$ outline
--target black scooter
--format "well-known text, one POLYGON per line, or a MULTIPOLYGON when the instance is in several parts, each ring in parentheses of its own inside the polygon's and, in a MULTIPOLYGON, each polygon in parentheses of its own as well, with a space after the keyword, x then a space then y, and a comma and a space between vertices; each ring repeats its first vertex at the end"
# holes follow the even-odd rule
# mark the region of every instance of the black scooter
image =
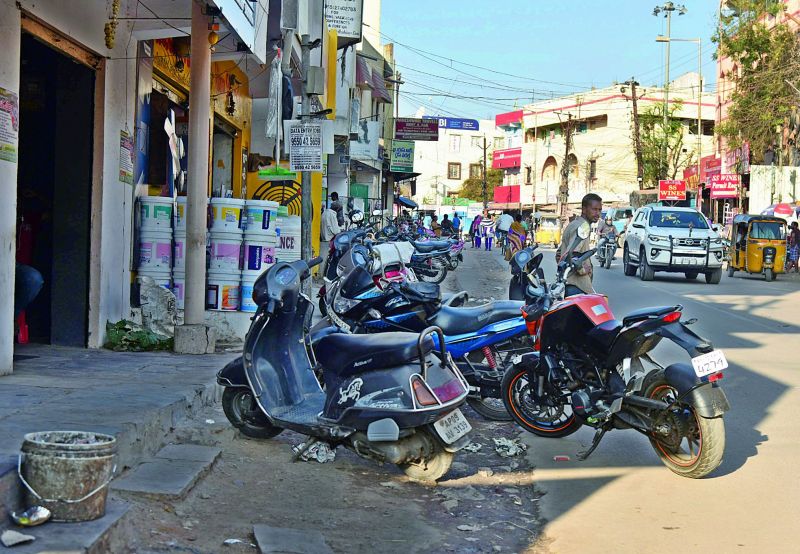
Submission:
POLYGON ((302 456, 318 443, 325 443, 332 448, 342 445, 369 459, 397 464, 412 478, 432 482, 446 474, 451 464, 454 453, 468 444, 471 427, 458 408, 466 399, 469 385, 444 349, 444 338, 441 329, 431 327, 418 334, 401 332, 357 336, 339 333, 321 339, 314 350, 319 364, 309 359, 305 326, 308 313, 313 307, 308 297, 300 293, 301 282, 310 276, 310 269, 321 262, 321 257, 309 262, 277 263, 256 280, 253 290, 253 299, 259 307, 246 338, 243 358, 221 369, 216 381, 224 387, 223 407, 230 422, 249 437, 272 438, 286 428, 310 437, 296 452, 296 457, 302 456), (319 365, 326 386, 324 392, 312 368, 319 365), (433 334, 438 335, 438 351, 434 348, 433 334))

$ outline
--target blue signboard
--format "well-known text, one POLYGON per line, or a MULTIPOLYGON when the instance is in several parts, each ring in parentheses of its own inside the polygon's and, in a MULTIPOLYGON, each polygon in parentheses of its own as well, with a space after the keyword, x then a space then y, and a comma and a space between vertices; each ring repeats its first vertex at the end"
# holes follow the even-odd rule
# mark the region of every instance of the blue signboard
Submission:
POLYGON ((438 119, 439 123, 439 128, 444 128, 464 130, 475 131, 479 131, 479 121, 471 119, 430 116, 423 116, 423 119, 438 119))

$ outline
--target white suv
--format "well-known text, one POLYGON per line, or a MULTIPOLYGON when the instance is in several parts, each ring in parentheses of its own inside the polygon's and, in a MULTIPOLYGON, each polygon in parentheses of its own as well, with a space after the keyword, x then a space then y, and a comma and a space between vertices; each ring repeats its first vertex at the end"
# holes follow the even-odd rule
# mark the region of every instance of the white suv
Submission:
POLYGON ((700 273, 704 273, 706 282, 712 284, 719 283, 722 275, 723 245, 720 236, 711 229, 704 215, 691 208, 652 206, 637 210, 627 230, 624 244, 623 261, 623 268, 626 275, 631 276, 638 274, 643 281, 653 280, 655 271, 663 271, 684 273, 687 279, 696 279, 700 273))

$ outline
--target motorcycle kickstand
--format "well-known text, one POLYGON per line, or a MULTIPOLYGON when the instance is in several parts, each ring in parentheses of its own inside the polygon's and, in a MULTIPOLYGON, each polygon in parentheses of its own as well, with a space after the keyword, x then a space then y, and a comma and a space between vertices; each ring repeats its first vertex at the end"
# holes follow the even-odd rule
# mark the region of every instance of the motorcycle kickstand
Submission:
POLYGON ((584 461, 592 454, 599 444, 605 434, 608 430, 608 426, 606 426, 597 429, 593 438, 592 442, 590 446, 587 450, 581 451, 576 454, 576 458, 580 461, 584 461))
POLYGON ((297 449, 294 454, 292 458, 292 462, 296 462, 312 447, 318 442, 320 442, 319 439, 313 437, 309 437, 309 439, 302 444, 297 449))

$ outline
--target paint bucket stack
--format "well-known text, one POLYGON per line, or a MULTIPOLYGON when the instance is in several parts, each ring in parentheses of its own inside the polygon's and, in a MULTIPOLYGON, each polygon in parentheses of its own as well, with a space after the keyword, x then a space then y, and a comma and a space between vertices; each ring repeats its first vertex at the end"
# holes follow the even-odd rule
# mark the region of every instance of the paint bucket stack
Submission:
POLYGON ((292 262, 301 259, 301 220, 300 216, 287 216, 278 218, 278 227, 277 232, 278 236, 277 259, 282 262, 292 262))
POLYGON ((277 213, 279 206, 277 202, 261 200, 247 200, 244 207, 243 223, 245 228, 243 254, 241 301, 241 311, 248 312, 255 312, 257 308, 252 299, 252 289, 256 279, 274 263, 276 258, 277 234, 277 213))
POLYGON ((172 198, 153 196, 143 196, 138 198, 140 219, 138 247, 136 252, 137 266, 137 272, 140 277, 147 276, 153 278, 157 284, 169 289, 171 285, 172 251, 172 220, 174 207, 172 198))
POLYGON ((212 214, 212 225, 210 230, 209 267, 207 279, 207 292, 206 307, 211 310, 234 311, 240 308, 241 261, 243 233, 242 226, 242 214, 245 201, 240 199, 226 198, 211 198, 210 203, 212 214))
POLYGON ((186 245, 187 196, 179 196, 176 201, 176 205, 173 230, 174 234, 172 239, 174 244, 172 277, 173 285, 172 290, 176 298, 176 305, 178 309, 184 309, 185 277, 186 245))

